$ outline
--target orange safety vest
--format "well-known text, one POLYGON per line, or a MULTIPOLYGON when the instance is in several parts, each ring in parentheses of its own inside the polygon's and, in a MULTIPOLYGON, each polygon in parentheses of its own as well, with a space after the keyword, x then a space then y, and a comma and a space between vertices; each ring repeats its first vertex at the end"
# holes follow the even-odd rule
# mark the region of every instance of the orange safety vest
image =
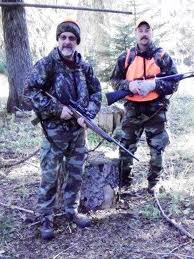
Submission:
MULTIPOLYGON (((146 78, 154 77, 161 72, 160 68, 156 63, 153 56, 151 59, 146 59, 140 56, 136 56, 130 65, 128 63, 130 53, 130 49, 128 49, 125 61, 125 69, 127 69, 126 75, 126 79, 131 81, 136 79, 145 77, 146 78), (128 70, 127 68, 128 66, 128 70), (144 70, 145 68, 145 72, 144 70)), ((132 96, 127 96, 125 97, 126 99, 131 101, 138 102, 150 101, 155 99, 158 98, 159 95, 154 91, 153 91, 144 96, 140 96, 139 94, 135 94, 132 96)), ((150 79, 145 79, 148 80, 150 79)))

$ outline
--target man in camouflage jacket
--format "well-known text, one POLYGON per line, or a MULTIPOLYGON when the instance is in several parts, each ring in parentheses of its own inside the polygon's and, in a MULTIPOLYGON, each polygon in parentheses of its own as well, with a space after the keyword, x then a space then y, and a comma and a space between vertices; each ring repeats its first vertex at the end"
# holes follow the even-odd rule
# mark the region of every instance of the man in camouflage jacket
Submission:
MULTIPOLYGON (((163 153, 166 146, 169 142, 169 137, 166 128, 166 113, 168 108, 169 100, 166 96, 171 94, 177 90, 177 83, 172 81, 155 81, 154 77, 157 75, 162 76, 176 74, 177 70, 170 56, 161 48, 157 48, 152 41, 152 29, 148 20, 138 20, 135 32, 137 43, 136 47, 122 53, 119 57, 111 77, 113 88, 117 90, 119 89, 129 90, 129 94, 124 105, 125 109, 125 114, 122 123, 123 136, 121 141, 123 145, 133 153, 137 150, 137 144, 144 130, 145 131, 147 143, 150 149, 150 160, 148 178, 148 192, 153 194, 159 180, 163 166, 163 153)), ((130 186, 134 174, 131 171, 133 162, 131 157, 128 156, 120 149, 121 165, 120 163, 121 186, 126 187, 130 186)))
POLYGON ((80 29, 77 23, 73 21, 65 21, 57 26, 56 37, 59 46, 53 49, 49 55, 43 58, 36 63, 26 82, 25 93, 38 116, 41 120, 44 134, 45 134, 41 150, 41 181, 38 202, 38 211, 41 217, 41 226, 40 231, 42 239, 50 239, 54 237, 53 222, 53 209, 55 201, 59 171, 63 167, 66 179, 66 183, 64 193, 64 210, 68 218, 81 227, 90 226, 91 220, 85 215, 78 213, 82 176, 86 155, 85 136, 85 123, 82 117, 77 120, 73 117, 70 109, 62 103, 67 98, 71 99, 84 109, 89 117, 93 119, 96 115, 100 108, 101 102, 101 87, 99 81, 94 75, 92 67, 82 59, 81 55, 75 50, 80 41, 80 29), (52 99, 51 95, 56 97, 52 99))

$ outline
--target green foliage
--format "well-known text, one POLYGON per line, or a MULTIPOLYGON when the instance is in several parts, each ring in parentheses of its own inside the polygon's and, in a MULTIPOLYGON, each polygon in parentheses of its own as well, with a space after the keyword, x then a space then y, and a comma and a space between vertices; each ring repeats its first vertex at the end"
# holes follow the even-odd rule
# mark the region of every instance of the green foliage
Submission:
POLYGON ((188 95, 181 96, 183 95, 179 92, 183 89, 184 94, 187 94, 187 85, 183 84, 180 88, 178 94, 174 95, 171 101, 171 104, 169 112, 169 116, 170 128, 171 132, 173 132, 173 136, 171 136, 171 145, 177 146, 174 148, 176 149, 172 149, 172 156, 180 156, 182 161, 182 159, 186 159, 192 161, 194 161, 194 147, 193 142, 194 136, 193 132, 194 118, 194 98, 193 96, 189 96, 189 91, 193 90, 188 88, 188 95))
POLYGON ((28 187, 24 185, 21 186, 15 190, 15 191, 22 202, 23 202, 28 199, 29 195, 30 195, 30 191, 28 187))
POLYGON ((14 119, 9 120, 5 126, 0 128, 0 136, 1 136, 0 140, 4 140, 5 141, 0 141, 0 149, 4 150, 8 148, 16 153, 27 152, 39 146, 41 142, 41 134, 39 126, 35 127, 31 126, 30 121, 27 119, 23 118, 18 124, 18 122, 13 120, 14 119))
POLYGON ((10 234, 11 233, 14 226, 14 220, 13 222, 12 218, 6 216, 2 214, 1 216, 0 214, 0 244, 2 241, 2 244, 5 240, 6 239, 7 239, 10 234))
POLYGON ((140 210, 140 214, 144 217, 142 218, 149 219, 160 219, 161 217, 161 216, 160 212, 158 208, 151 204, 147 204, 140 210))
POLYGON ((93 51, 91 56, 86 57, 87 59, 94 67, 98 77, 104 82, 109 81, 111 73, 115 65, 117 59, 120 54, 128 48, 130 48, 134 41, 133 30, 134 28, 132 24, 122 25, 124 24, 116 24, 114 33, 109 34, 107 33, 105 38, 104 39, 103 47, 98 48, 94 53, 93 51))
POLYGON ((94 147, 98 145, 98 144, 102 139, 97 135, 91 131, 89 129, 87 136, 88 141, 88 145, 89 149, 91 149, 96 148, 94 147))
POLYGON ((1 51, 0 53, 0 73, 5 74, 7 73, 7 69, 5 55, 1 54, 1 51))
POLYGON ((172 199, 170 205, 169 211, 170 215, 174 215, 174 216, 176 215, 177 216, 182 214, 181 206, 181 202, 184 200, 182 195, 179 193, 173 193, 172 195, 172 199))
POLYGON ((90 130, 88 130, 87 138, 88 142, 88 147, 89 149, 93 149, 100 143, 103 141, 103 146, 104 147, 109 147, 109 148, 113 147, 113 144, 110 143, 105 140, 104 139, 104 142, 102 138, 92 131, 90 130))

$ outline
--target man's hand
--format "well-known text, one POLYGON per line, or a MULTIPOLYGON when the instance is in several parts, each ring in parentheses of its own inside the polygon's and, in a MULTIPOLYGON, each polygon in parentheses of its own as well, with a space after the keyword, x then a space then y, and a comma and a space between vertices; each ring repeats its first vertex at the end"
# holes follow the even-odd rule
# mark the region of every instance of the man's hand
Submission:
POLYGON ((86 129, 86 125, 83 117, 81 117, 77 119, 78 124, 85 129, 86 129))
POLYGON ((72 118, 73 113, 67 106, 63 106, 63 108, 62 112, 60 116, 60 118, 64 120, 68 120, 72 118))
POLYGON ((141 80, 133 80, 135 81, 131 81, 129 84, 129 89, 133 94, 137 94, 138 93, 138 89, 139 85, 141 82, 141 80))
POLYGON ((150 79, 152 80, 143 80, 138 82, 140 82, 138 87, 137 90, 138 94, 142 96, 145 96, 149 93, 154 90, 156 86, 155 79, 150 79))

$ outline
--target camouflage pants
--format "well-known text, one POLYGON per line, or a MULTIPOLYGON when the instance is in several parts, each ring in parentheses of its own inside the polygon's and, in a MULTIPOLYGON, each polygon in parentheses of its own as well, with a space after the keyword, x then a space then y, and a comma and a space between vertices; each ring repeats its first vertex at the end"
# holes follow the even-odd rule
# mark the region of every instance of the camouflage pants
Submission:
MULTIPOLYGON (((146 139, 148 145, 150 149, 150 158, 149 173, 147 178, 149 182, 155 184, 159 180, 162 168, 163 168, 163 152, 165 148, 169 142, 169 137, 167 132, 165 128, 166 120, 166 107, 163 102, 155 101, 157 102, 145 103, 130 103, 125 104, 126 112, 122 124, 123 136, 121 141, 123 145, 133 153, 137 150, 137 144, 143 132, 145 131, 146 139), (154 113, 155 115, 151 117, 154 113)), ((133 177, 131 170, 133 163, 132 158, 127 155, 120 149, 122 176, 125 181, 126 176, 129 179, 133 177)))
POLYGON ((65 212, 73 214, 77 211, 79 205, 81 184, 82 184, 82 175, 86 156, 85 139, 85 133, 84 129, 80 128, 74 128, 68 129, 62 125, 54 126, 54 124, 50 123, 47 128, 47 133, 49 137, 49 142, 47 138, 44 138, 41 150, 41 180, 38 198, 38 211, 40 215, 44 217, 47 216, 52 218, 53 208, 55 203, 57 187, 57 183, 60 169, 65 168, 64 173, 65 180, 64 199, 64 208, 65 212), (66 165, 63 167, 63 163, 66 165))

